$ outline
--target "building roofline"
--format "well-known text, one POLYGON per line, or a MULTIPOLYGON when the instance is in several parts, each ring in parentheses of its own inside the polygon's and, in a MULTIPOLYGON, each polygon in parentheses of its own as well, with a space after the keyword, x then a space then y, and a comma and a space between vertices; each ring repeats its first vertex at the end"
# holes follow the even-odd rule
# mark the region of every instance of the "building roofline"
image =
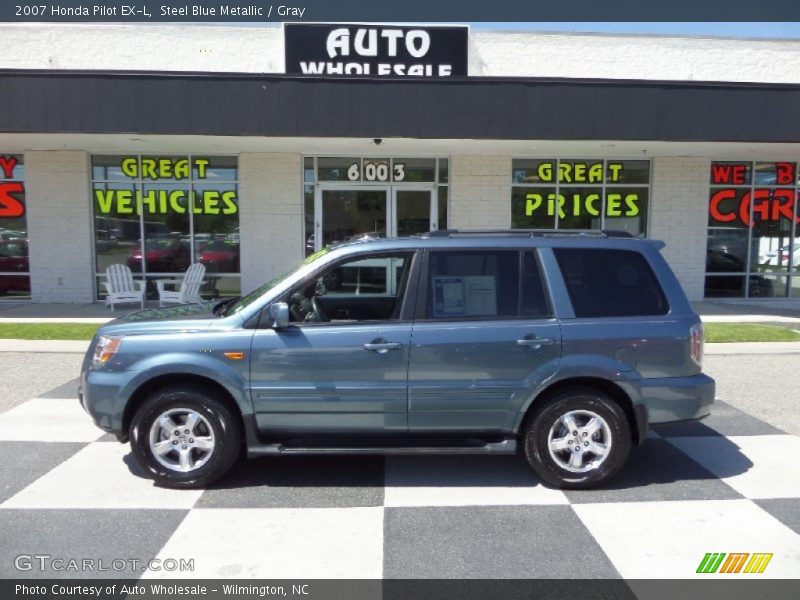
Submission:
POLYGON ((375 83, 419 85, 423 84, 452 85, 488 85, 497 84, 597 86, 641 86, 687 88, 724 88, 779 89, 800 90, 800 83, 719 81, 715 80, 680 80, 601 78, 531 77, 493 76, 474 76, 438 78, 409 77, 404 79, 368 76, 343 76, 331 77, 277 73, 231 72, 215 71, 172 71, 126 70, 62 69, 24 69, 0 68, 0 76, 65 77, 164 79, 216 79, 342 83, 375 83))

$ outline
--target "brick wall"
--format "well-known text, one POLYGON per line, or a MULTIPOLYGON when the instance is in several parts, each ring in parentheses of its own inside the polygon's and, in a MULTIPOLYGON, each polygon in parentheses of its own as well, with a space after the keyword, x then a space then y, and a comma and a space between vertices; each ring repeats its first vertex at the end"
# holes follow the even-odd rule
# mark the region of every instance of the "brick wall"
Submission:
POLYGON ((240 191, 240 217, 242 293, 246 294, 265 282, 298 265, 303 257, 302 179, 302 159, 299 154, 259 153, 241 153, 239 161, 240 191))
POLYGON ((451 164, 450 212, 448 224, 452 228, 474 229, 491 228, 509 228, 511 220, 511 156, 462 155, 452 157, 451 164))
POLYGON ((703 296, 706 246, 707 215, 710 160, 702 158, 666 157, 653 159, 649 237, 666 241, 667 247, 662 251, 684 288, 691 301, 701 300, 703 296))
POLYGON ((90 197, 88 155, 80 151, 34 151, 25 153, 27 223, 30 246, 31 293, 33 302, 74 303, 92 302, 94 298, 94 272, 92 264, 92 211, 90 197))

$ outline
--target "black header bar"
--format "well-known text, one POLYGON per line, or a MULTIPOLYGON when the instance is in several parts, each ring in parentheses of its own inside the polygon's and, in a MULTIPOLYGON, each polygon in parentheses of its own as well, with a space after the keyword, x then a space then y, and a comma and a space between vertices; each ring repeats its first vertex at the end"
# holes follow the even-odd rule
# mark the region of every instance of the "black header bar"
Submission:
POLYGON ((0 70, 0 132, 73 133, 121 133, 299 137, 331 137, 522 140, 599 140, 800 142, 800 85, 603 80, 469 78, 388 80, 360 78, 327 78, 195 73, 147 74, 0 70))
POLYGON ((635 22, 643 21, 694 22, 775 22, 800 21, 800 3, 795 0, 671 0, 667 2, 635 0, 572 0, 565 2, 546 0, 408 0, 389 2, 377 2, 373 0, 294 0, 286 4, 256 0, 4 0, 0 5, 0 21, 20 22, 235 22, 274 23, 288 21, 321 22, 443 22, 518 22, 522 21, 635 22))

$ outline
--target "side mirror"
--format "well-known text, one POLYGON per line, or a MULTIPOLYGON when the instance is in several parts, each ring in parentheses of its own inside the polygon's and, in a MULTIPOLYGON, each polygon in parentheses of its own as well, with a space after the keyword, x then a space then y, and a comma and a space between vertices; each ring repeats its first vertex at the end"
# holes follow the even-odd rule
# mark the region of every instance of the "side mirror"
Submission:
POLYGON ((283 302, 277 302, 269 305, 268 313, 271 327, 275 329, 281 329, 289 326, 289 308, 287 303, 283 302))

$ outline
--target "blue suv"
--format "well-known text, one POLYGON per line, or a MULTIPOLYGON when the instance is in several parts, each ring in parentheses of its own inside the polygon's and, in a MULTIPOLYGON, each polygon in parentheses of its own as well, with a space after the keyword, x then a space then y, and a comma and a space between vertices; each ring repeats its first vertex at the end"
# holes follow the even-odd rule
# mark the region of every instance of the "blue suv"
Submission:
POLYGON ((602 485, 621 470, 634 445, 642 442, 651 426, 706 417, 714 398, 714 381, 701 372, 703 333, 700 321, 659 250, 664 244, 613 232, 473 231, 446 230, 408 238, 360 240, 328 248, 309 257, 301 267, 238 299, 138 312, 104 325, 92 342, 81 370, 81 402, 99 427, 130 443, 137 461, 159 485, 178 488, 205 487, 225 474, 245 450, 249 456, 293 454, 515 453, 520 447, 538 476, 548 485, 576 489, 602 485))

